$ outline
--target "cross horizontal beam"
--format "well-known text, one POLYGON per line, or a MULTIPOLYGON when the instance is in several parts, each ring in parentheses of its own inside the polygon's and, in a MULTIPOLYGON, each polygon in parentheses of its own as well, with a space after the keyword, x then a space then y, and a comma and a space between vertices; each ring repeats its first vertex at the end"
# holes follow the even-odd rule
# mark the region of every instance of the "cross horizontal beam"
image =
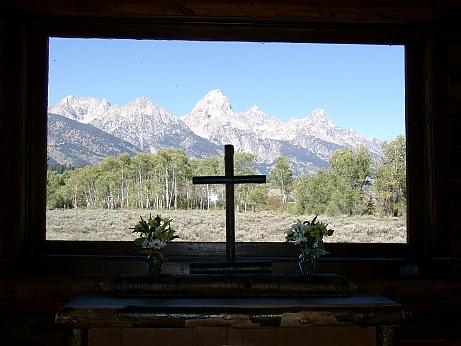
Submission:
POLYGON ((225 163, 225 176, 207 176, 193 177, 192 182, 195 184, 224 184, 226 188, 226 255, 229 262, 235 262, 235 217, 234 194, 234 189, 236 184, 259 183, 266 183, 266 175, 260 175, 236 176, 234 174, 234 150, 233 146, 229 144, 230 145, 225 145, 225 155, 224 159, 225 163))
POLYGON ((192 181, 194 185, 195 184, 238 184, 255 183, 259 184, 266 183, 266 175, 248 175, 246 176, 229 176, 231 177, 223 176, 205 176, 193 177, 192 181))

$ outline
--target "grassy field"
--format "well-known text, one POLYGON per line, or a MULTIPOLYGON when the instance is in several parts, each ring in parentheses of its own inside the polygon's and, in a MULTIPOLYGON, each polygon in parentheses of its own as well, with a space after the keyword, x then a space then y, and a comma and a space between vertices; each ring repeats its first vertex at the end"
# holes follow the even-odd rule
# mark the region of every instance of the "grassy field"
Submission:
MULTIPOLYGON (((47 240, 133 240, 135 237, 130 229, 139 220, 139 216, 148 217, 149 211, 143 210, 65 209, 47 210, 47 240)), ((402 243, 406 242, 406 226, 405 217, 351 216, 319 216, 319 220, 328 223, 330 227, 336 230, 335 234, 326 240, 330 242, 381 242, 402 243)), ((161 211, 151 210, 152 215, 160 214, 164 217, 169 217, 173 219, 172 224, 183 241, 225 241, 225 210, 181 210, 161 211)), ((237 241, 284 241, 286 231, 297 219, 304 220, 311 220, 313 215, 306 215, 298 216, 287 213, 278 213, 270 211, 236 213, 236 235, 237 241)))

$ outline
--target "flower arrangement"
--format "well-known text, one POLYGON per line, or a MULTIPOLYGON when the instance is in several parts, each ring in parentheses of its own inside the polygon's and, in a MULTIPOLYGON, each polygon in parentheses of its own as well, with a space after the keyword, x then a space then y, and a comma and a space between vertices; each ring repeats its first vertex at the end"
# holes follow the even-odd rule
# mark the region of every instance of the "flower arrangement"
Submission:
POLYGON ((132 228, 134 233, 138 233, 141 235, 134 240, 135 244, 140 246, 144 249, 150 250, 148 249, 158 250, 166 246, 167 242, 174 239, 179 238, 179 236, 175 235, 175 230, 171 227, 171 223, 172 219, 164 218, 163 219, 158 215, 153 219, 151 214, 146 222, 141 216, 141 220, 132 228))
POLYGON ((152 275, 159 275, 165 266, 166 262, 166 258, 159 249, 161 249, 166 246, 167 242, 174 239, 179 238, 175 233, 175 230, 171 226, 171 219, 165 218, 162 219, 158 214, 154 219, 151 214, 146 222, 143 218, 132 228, 134 233, 139 233, 140 236, 134 240, 135 244, 141 246, 148 254, 146 262, 148 272, 152 275))
POLYGON ((323 237, 333 235, 334 231, 333 229, 328 229, 326 224, 317 220, 317 214, 311 222, 307 221, 301 222, 300 220, 295 224, 287 231, 286 240, 300 246, 301 250, 301 254, 299 257, 299 266, 303 274, 306 275, 310 274, 314 271, 316 259, 322 255, 327 254, 323 241, 323 237))

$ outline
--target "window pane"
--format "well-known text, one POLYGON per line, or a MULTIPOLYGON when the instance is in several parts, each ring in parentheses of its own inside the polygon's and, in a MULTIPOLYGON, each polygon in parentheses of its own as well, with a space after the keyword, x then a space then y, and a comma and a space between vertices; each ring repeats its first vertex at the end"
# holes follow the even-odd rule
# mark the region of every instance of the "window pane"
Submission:
POLYGON ((406 242, 406 178, 404 94, 404 46, 318 44, 80 39, 50 38, 49 83, 47 205, 47 239, 78 240, 133 240, 131 229, 140 218, 158 214, 173 219, 172 224, 183 241, 225 241, 225 187, 216 184, 192 185, 192 176, 219 176, 224 174, 224 144, 233 144, 235 149, 234 175, 266 174, 267 184, 243 184, 235 186, 236 241, 284 241, 286 230, 297 220, 311 220, 315 215, 337 231, 326 241, 341 242, 406 242))

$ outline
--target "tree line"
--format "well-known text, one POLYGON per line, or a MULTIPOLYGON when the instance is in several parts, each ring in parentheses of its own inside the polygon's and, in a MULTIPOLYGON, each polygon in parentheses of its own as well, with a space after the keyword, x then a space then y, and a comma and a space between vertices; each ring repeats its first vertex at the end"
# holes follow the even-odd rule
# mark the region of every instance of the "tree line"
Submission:
MULTIPOLYGON (((156 153, 141 153, 131 157, 126 154, 114 157, 107 157, 97 165, 78 168, 68 168, 61 166, 48 166, 47 177, 47 207, 51 209, 56 208, 95 208, 116 209, 120 208, 161 209, 198 209, 225 208, 224 187, 220 185, 192 185, 192 176, 201 176, 224 175, 224 160, 220 157, 210 157, 199 159, 189 159, 184 151, 176 149, 163 149, 156 153)), ((270 170, 267 184, 244 184, 236 186, 235 194, 237 210, 245 211, 259 208, 292 210, 301 213, 356 214, 371 214, 378 213, 397 216, 406 212, 406 185, 405 138, 400 135, 391 141, 383 143, 383 156, 375 161, 366 148, 362 147, 356 150, 345 148, 337 150, 330 159, 328 169, 319 171, 314 174, 295 177, 288 158, 283 156, 276 159, 270 170)), ((257 156, 249 153, 237 153, 234 157, 235 175, 257 174, 255 167, 257 156)))

